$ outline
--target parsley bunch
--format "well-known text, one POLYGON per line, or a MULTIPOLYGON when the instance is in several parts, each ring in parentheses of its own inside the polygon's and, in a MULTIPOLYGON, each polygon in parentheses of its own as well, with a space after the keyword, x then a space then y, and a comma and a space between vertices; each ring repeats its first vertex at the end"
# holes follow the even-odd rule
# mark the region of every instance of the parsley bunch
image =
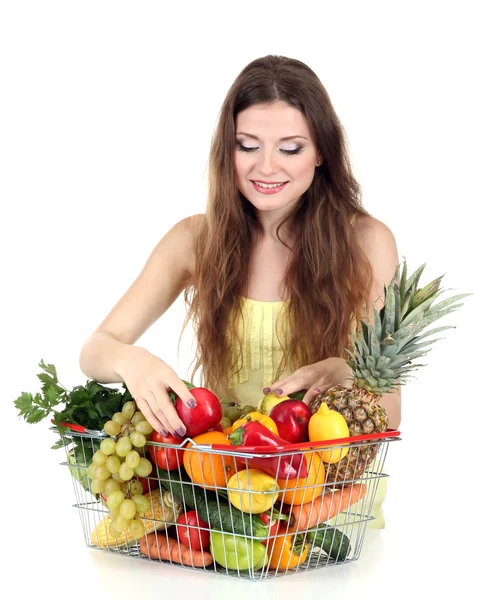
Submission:
POLYGON ((110 420, 114 413, 121 411, 125 401, 134 400, 123 382, 123 391, 107 387, 92 380, 88 380, 85 386, 76 386, 70 391, 59 383, 55 366, 51 364, 46 365, 42 359, 38 365, 44 372, 37 375, 42 384, 40 393, 32 394, 24 392, 13 402, 19 411, 19 416, 23 418, 29 423, 37 423, 53 414, 53 423, 62 431, 61 422, 77 424, 93 430, 102 430, 106 421, 110 420), (60 410, 55 410, 60 404, 64 404, 64 408, 60 410))

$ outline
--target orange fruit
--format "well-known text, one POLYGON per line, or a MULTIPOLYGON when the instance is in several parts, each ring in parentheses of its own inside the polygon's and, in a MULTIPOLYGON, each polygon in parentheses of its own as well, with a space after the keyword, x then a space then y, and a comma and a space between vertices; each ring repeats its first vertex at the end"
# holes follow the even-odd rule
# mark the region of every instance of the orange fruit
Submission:
POLYGON ((325 480, 325 469, 319 453, 315 452, 305 453, 307 465, 308 474, 306 478, 295 478, 287 480, 277 480, 281 493, 279 499, 282 503, 289 505, 300 505, 310 502, 322 494, 323 486, 317 484, 324 484, 325 480), (304 487, 306 486, 314 486, 312 487, 304 487))
MULTIPOLYGON (((225 455, 197 449, 189 442, 183 455, 183 464, 188 475, 194 483, 198 484, 206 489, 214 490, 219 487, 227 487, 227 483, 231 477, 236 471, 235 457, 231 455, 225 455)), ((225 434, 218 431, 210 431, 194 437, 193 442, 206 445, 214 444, 231 445, 225 434)))

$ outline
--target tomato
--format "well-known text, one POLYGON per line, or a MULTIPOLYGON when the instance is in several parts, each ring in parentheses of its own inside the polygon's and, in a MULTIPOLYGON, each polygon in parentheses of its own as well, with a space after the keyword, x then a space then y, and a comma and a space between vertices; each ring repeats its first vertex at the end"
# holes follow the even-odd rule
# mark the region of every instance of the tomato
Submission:
POLYGON ((195 510, 190 510, 180 516, 177 521, 177 532, 179 541, 193 550, 201 550, 201 548, 206 548, 210 542, 210 534, 208 530, 208 525, 200 518, 195 510), (184 527, 180 525, 185 525, 184 527))
MULTIPOLYGON (((151 460, 154 463, 162 469, 171 471, 179 468, 183 461, 183 449, 148 446, 151 460)), ((181 440, 180 439, 170 434, 166 436, 154 431, 150 436, 149 441, 170 444, 178 446, 181 440)))
POLYGON ((151 477, 150 479, 138 476, 137 478, 141 483, 143 487, 143 494, 146 494, 155 489, 159 487, 159 481, 157 478, 151 477))

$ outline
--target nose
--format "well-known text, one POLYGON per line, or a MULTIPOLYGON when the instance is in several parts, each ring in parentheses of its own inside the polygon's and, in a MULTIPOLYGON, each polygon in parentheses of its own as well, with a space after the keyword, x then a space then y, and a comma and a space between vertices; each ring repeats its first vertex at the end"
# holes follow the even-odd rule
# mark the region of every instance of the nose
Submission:
POLYGON ((269 152, 264 152, 260 161, 259 172, 268 177, 274 174, 278 171, 276 167, 276 162, 273 158, 272 154, 269 152))

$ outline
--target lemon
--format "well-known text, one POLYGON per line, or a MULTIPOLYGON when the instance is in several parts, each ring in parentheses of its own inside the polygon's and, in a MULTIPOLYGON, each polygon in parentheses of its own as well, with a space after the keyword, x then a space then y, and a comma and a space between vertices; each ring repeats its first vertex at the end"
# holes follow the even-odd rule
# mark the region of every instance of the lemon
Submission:
MULTIPOLYGON (((342 415, 336 411, 329 409, 327 403, 323 402, 318 410, 310 419, 308 427, 309 437, 310 441, 336 440, 350 437, 349 429, 346 421, 342 415)), ((331 464, 335 464, 345 457, 349 450, 348 447, 341 448, 340 446, 347 446, 350 442, 345 442, 339 445, 335 444, 328 449, 321 452, 323 462, 331 464)), ((316 448, 321 451, 322 446, 316 448)))
POLYGON ((278 498, 280 488, 277 482, 273 477, 258 469, 253 469, 249 468, 249 474, 247 470, 243 470, 236 473, 230 478, 227 485, 228 491, 228 496, 231 504, 241 511, 252 514, 259 514, 270 510, 278 498))

